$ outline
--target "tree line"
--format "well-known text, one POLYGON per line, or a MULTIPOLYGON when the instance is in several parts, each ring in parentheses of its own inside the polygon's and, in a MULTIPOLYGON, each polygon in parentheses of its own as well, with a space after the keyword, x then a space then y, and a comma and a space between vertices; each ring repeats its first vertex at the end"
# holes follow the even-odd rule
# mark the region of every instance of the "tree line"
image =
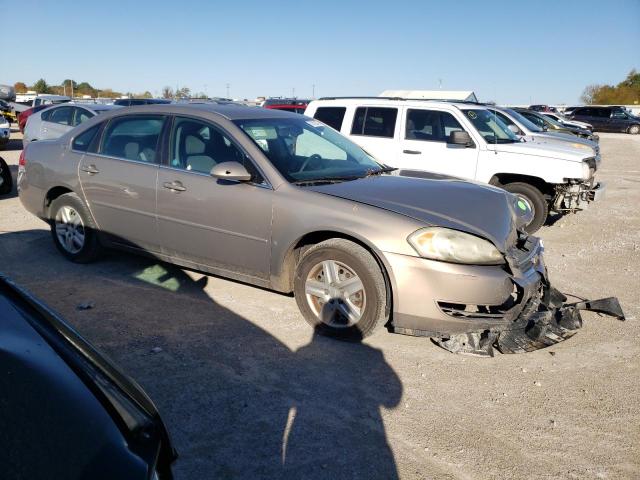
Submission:
MULTIPOLYGON (((29 86, 23 82, 16 82, 14 86, 17 94, 23 94, 29 91, 34 91, 40 94, 50 94, 72 96, 76 97, 89 96, 93 98, 119 98, 125 96, 132 98, 153 98, 152 92, 147 91, 136 93, 115 91, 109 88, 101 89, 95 88, 87 82, 79 82, 69 79, 64 80, 60 85, 54 85, 47 83, 45 79, 41 78, 32 85, 29 86)), ((188 87, 176 88, 175 90, 167 86, 162 89, 161 97, 169 99, 196 98, 206 98, 205 93, 201 92, 193 94, 188 87)))
POLYGON ((634 68, 623 81, 614 86, 610 85, 595 84, 587 86, 582 94, 581 99, 585 104, 604 105, 629 105, 640 104, 640 74, 634 68))

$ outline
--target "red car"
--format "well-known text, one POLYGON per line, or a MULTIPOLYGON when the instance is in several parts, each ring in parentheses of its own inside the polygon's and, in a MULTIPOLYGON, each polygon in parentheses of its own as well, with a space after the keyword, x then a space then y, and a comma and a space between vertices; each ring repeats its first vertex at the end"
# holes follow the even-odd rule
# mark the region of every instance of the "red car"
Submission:
POLYGON ((262 106, 268 109, 274 109, 287 111, 295 113, 303 114, 311 100, 296 99, 270 98, 265 101, 262 106))

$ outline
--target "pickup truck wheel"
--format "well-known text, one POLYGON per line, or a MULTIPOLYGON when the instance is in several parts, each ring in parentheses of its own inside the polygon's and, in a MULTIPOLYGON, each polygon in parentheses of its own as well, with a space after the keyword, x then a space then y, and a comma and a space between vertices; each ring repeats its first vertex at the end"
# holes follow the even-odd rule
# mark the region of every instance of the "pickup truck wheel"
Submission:
POLYGON ((363 247, 344 239, 331 239, 312 246, 305 252, 296 269, 294 283, 294 292, 297 303, 305 319, 318 333, 345 340, 358 341, 372 334, 378 326, 386 323, 388 316, 386 312, 387 296, 383 274, 376 260, 363 247))
POLYGON ((629 127, 628 132, 630 134, 631 134, 635 135, 640 133, 640 125, 633 125, 629 127))
POLYGON ((525 231, 530 234, 532 234, 539 230, 546 220, 548 215, 548 204, 541 191, 535 187, 526 183, 519 182, 515 182, 504 185, 503 189, 515 194, 522 199, 533 212, 533 218, 531 222, 525 226, 525 231))
POLYGON ((76 193, 68 193, 56 198, 51 204, 49 211, 50 224, 53 241, 60 252, 71 261, 78 263, 88 263, 96 259, 101 251, 97 236, 96 226, 86 206, 76 193))

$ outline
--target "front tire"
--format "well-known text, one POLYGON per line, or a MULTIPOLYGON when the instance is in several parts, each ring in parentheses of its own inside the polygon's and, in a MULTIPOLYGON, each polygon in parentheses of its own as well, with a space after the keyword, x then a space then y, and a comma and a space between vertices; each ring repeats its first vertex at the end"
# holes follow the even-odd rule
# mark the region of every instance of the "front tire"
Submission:
POLYGON ((629 134, 636 135, 640 133, 640 125, 633 125, 629 127, 628 132, 629 134))
POLYGON ((370 253, 359 245, 344 239, 331 239, 310 247, 304 254, 296 269, 294 283, 294 292, 297 304, 304 318, 318 333, 345 340, 358 341, 370 335, 388 320, 387 307, 388 302, 384 278, 379 265, 370 253))
POLYGON ((97 231, 96 226, 87 207, 77 194, 69 193, 60 196, 52 202, 49 211, 51 231, 54 243, 60 252, 68 259, 77 263, 88 263, 96 259, 100 252, 100 246, 97 237, 97 231))
POLYGON ((540 190, 530 184, 519 182, 514 182, 503 186, 504 189, 516 195, 522 199, 533 212, 533 218, 531 222, 525 226, 525 231, 530 234, 536 233, 546 221, 549 211, 549 206, 544 196, 540 190))

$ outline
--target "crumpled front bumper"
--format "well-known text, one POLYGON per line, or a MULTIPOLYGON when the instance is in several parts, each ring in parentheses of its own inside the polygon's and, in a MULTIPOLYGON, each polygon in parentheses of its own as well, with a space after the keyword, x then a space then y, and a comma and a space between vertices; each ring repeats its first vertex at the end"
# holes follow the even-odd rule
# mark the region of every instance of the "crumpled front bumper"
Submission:
POLYGON ((553 209, 557 212, 570 213, 574 213, 587 207, 590 202, 603 200, 601 199, 605 197, 606 185, 604 182, 596 182, 593 178, 587 181, 579 183, 558 185, 556 188, 556 195, 553 202, 553 209))
POLYGON ((523 353, 550 346, 573 336, 582 325, 581 310, 593 311, 625 320, 624 314, 617 298, 611 297, 593 301, 585 300, 574 303, 567 303, 567 297, 550 285, 541 255, 543 249, 540 240, 529 236, 519 248, 515 247, 506 255, 509 265, 514 274, 514 281, 518 286, 518 302, 503 315, 508 322, 500 327, 434 338, 436 343, 450 352, 483 356, 493 356, 494 348, 503 353, 523 353), (528 278, 533 270, 539 278, 534 282, 521 280, 528 278))

